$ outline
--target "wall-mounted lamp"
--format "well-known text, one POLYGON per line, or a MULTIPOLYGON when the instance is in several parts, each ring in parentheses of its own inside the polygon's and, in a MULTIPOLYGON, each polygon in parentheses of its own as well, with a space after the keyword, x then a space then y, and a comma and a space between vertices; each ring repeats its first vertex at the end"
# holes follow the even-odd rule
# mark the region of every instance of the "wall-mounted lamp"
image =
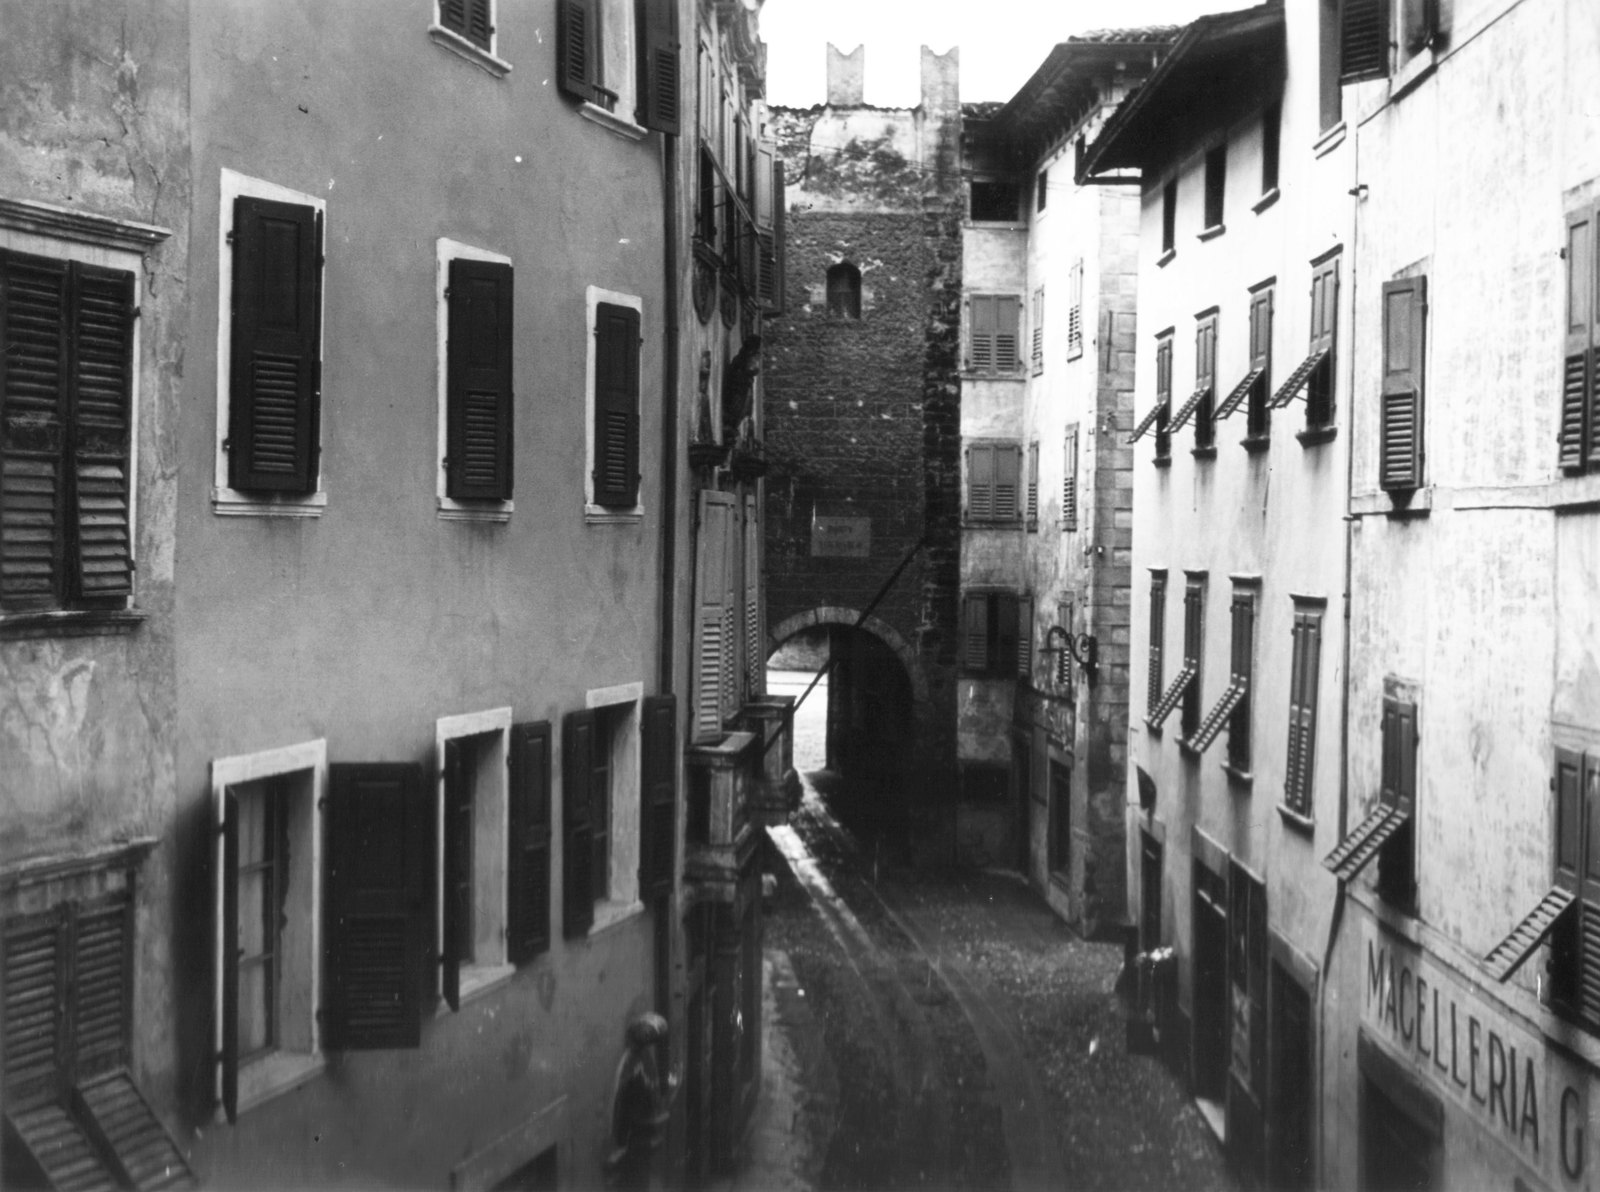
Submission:
POLYGON ((1098 644, 1094 635, 1087 633, 1075 635, 1060 625, 1048 628, 1041 652, 1047 655, 1054 653, 1066 655, 1083 667, 1086 681, 1093 685, 1096 680, 1098 644))

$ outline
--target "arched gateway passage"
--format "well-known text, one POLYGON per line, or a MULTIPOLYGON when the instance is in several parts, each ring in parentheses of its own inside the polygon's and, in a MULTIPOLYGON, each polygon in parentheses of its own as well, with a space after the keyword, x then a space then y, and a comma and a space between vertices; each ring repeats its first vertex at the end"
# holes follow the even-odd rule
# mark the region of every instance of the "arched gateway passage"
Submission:
POLYGON ((874 834, 901 839, 907 826, 908 774, 914 736, 916 705, 926 702, 927 686, 915 653, 895 629, 874 616, 861 621, 858 610, 829 607, 802 613, 781 623, 770 636, 769 657, 788 643, 781 655, 810 670, 827 668, 826 696, 820 683, 810 699, 826 698, 826 720, 803 713, 797 718, 797 733, 805 731, 804 724, 824 724, 827 776, 817 783, 835 813, 874 834))

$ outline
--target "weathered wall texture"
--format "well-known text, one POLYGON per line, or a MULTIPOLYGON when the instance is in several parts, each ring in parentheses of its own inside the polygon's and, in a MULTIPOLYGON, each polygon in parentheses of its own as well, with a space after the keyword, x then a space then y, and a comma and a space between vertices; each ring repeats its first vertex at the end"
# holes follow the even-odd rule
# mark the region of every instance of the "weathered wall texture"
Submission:
MULTIPOLYGON (((46 631, 24 637, 0 626, 0 866, 47 855, 73 855, 137 836, 163 837, 136 875, 137 1002, 134 1012, 134 1065, 145 1087, 165 1104, 174 1078, 175 980, 165 932, 153 930, 171 906, 174 853, 168 833, 174 800, 173 534, 178 460, 177 429, 188 342, 187 233, 190 202, 188 12, 185 4, 156 0, 109 8, 91 3, 28 4, 6 0, 0 14, 0 196, 162 227, 172 233, 145 254, 140 280, 134 607, 145 619, 125 632, 82 636, 46 631)), ((68 245, 0 230, 0 246, 55 256, 68 256, 68 245)))

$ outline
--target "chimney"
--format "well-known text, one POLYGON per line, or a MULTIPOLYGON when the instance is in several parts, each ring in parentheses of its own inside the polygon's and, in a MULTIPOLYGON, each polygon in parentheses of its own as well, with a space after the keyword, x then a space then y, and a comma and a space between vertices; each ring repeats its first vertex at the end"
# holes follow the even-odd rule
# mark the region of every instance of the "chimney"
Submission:
POLYGON ((953 114, 959 111, 959 46, 954 46, 942 55, 933 52, 924 44, 921 48, 921 103, 925 113, 943 112, 953 114))
POLYGON ((830 43, 827 46, 827 104, 831 106, 855 106, 864 104, 864 43, 846 55, 830 43))

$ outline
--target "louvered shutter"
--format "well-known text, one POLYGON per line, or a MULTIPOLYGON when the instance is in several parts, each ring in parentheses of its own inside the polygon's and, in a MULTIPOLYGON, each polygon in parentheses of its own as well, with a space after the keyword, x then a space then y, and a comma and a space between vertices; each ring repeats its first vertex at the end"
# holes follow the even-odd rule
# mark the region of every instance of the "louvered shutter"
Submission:
POLYGON ((1250 365, 1252 373, 1259 373, 1248 396, 1246 434, 1253 436, 1264 434, 1268 428, 1268 399, 1272 392, 1271 365, 1271 336, 1273 291, 1270 287, 1252 295, 1250 310, 1250 365))
POLYGON ((1388 6, 1385 0, 1342 0, 1340 37, 1341 57, 1341 81, 1386 74, 1389 40, 1388 6))
POLYGON ((1305 635, 1302 615, 1296 613, 1292 630, 1290 697, 1285 767, 1285 804, 1297 811, 1302 810, 1299 781, 1301 736, 1300 727, 1302 711, 1301 693, 1305 663, 1305 635))
POLYGON ((1579 1004, 1579 992, 1583 984, 1585 923, 1589 913, 1581 895, 1585 892, 1586 812, 1583 785, 1584 756, 1580 753, 1557 746, 1555 750, 1553 848, 1554 859, 1552 885, 1578 899, 1577 911, 1569 916, 1568 924, 1558 927, 1553 939, 1551 972, 1554 998, 1577 1010, 1579 1004))
POLYGON ((1015 371, 1019 365, 1019 331, 1021 302, 1014 296, 1001 296, 993 299, 995 311, 994 362, 995 370, 1001 372, 1015 371))
POLYGON ((762 535, 756 497, 748 494, 744 499, 743 603, 744 611, 744 654, 746 690, 752 698, 763 691, 766 656, 764 624, 762 615, 761 566, 762 535))
POLYGON ((1295 613, 1294 661, 1291 678, 1291 703, 1289 725, 1289 742, 1286 766, 1286 802, 1297 811, 1305 811, 1310 807, 1314 761, 1314 740, 1320 654, 1320 618, 1310 613, 1295 613))
POLYGON ((969 298, 969 368, 982 372, 994 371, 995 365, 998 297, 985 295, 976 295, 969 298))
MULTIPOLYGON (((185 1158, 126 1070, 118 1070, 79 1084, 73 1091, 72 1106, 79 1121, 90 1126, 89 1132, 112 1161, 111 1167, 119 1185, 142 1191, 158 1189, 169 1192, 198 1186, 185 1158)), ((55 1187, 89 1187, 78 1172, 75 1180, 60 1179, 55 1187)))
POLYGON ((239 1000, 238 967, 240 929, 239 924, 238 801, 233 792, 223 789, 218 808, 218 870, 221 896, 218 911, 221 917, 216 964, 218 999, 218 1098, 229 1122, 236 1121, 239 1053, 238 1034, 239 1000))
POLYGON ((1600 436, 1594 433, 1596 393, 1600 388, 1595 357, 1593 328, 1600 313, 1596 308, 1595 208, 1588 207, 1568 216, 1566 248, 1566 314, 1564 327, 1559 438, 1559 465, 1564 468, 1580 469, 1592 452, 1600 449, 1600 436))
POLYGON ((699 741, 716 740, 722 733, 723 722, 721 686, 728 643, 724 629, 727 595, 726 575, 730 525, 734 517, 736 496, 715 490, 702 490, 700 496, 699 531, 696 549, 693 698, 694 702, 694 740, 699 741))
POLYGON ((993 516, 995 520, 1007 521, 1017 519, 1019 511, 1018 501, 1020 484, 1021 456, 1020 446, 1012 445, 1002 445, 994 448, 993 516))
POLYGON ((550 948, 550 911, 552 812, 551 785, 551 725, 547 722, 513 724, 510 739, 510 802, 508 810, 508 906, 507 955, 512 964, 525 964, 550 948))
POLYGON ((417 1048, 420 1044, 421 993, 424 981, 424 942, 433 864, 431 822, 432 799, 425 799, 421 768, 413 763, 342 763, 331 765, 328 816, 329 863, 325 896, 327 998, 322 1021, 324 1046, 335 1049, 417 1048))
POLYGON ((787 207, 784 165, 782 159, 774 158, 772 165, 774 274, 768 313, 781 315, 786 309, 786 227, 787 207))
POLYGON ((1163 662, 1166 596, 1166 581, 1164 575, 1152 576, 1151 591, 1151 619, 1150 624, 1146 716, 1160 703, 1164 687, 1163 678, 1163 662))
POLYGON ((490 49, 493 30, 490 20, 490 0, 440 0, 439 13, 439 22, 443 27, 459 34, 486 50, 490 49))
POLYGON ((1383 286, 1383 368, 1380 427, 1380 481, 1383 489, 1410 491, 1421 484, 1423 417, 1423 340, 1426 303, 1425 277, 1386 282, 1383 286))
POLYGON ((612 508, 633 508, 637 503, 639 476, 639 377, 640 313, 630 308, 602 302, 596 307, 595 408, 593 485, 596 504, 612 508))
POLYGON ((508 500, 513 494, 513 405, 512 378, 513 268, 503 263, 453 259, 449 270, 447 392, 447 497, 458 500, 508 500))
POLYGON ((676 697, 669 694, 649 697, 643 702, 641 740, 641 775, 640 892, 644 898, 657 898, 669 895, 673 888, 675 865, 677 766, 676 743, 677 738, 676 697))
POLYGON ((592 102, 596 97, 595 87, 599 81, 599 61, 600 39, 599 0, 558 0, 556 49, 557 63, 556 82, 560 90, 577 99, 592 102))
POLYGON ((994 518, 995 447, 988 445, 973 445, 968 450, 968 518, 973 521, 987 521, 994 518))
POLYGON ((1017 676, 1024 680, 1030 680, 1032 675, 1034 612, 1034 601, 1030 595, 1018 598, 1015 666, 1017 676))
POLYGON ((1581 974, 1579 983, 1580 1005, 1583 1016, 1589 1023, 1600 1025, 1600 841, 1595 840, 1600 828, 1600 763, 1592 754, 1582 757, 1581 799, 1585 824, 1582 876, 1579 889, 1581 974))
POLYGON ((1032 325, 1030 329, 1032 364, 1035 370, 1041 369, 1043 364, 1044 288, 1039 286, 1033 293, 1032 325))
POLYGON ((1064 453, 1064 474, 1062 516, 1062 529, 1069 532, 1078 530, 1078 426, 1074 424, 1066 429, 1064 453))
POLYGON ((1039 470, 1039 445, 1036 441, 1029 444, 1027 463, 1026 516, 1030 529, 1035 527, 1038 516, 1039 470))
POLYGON ((593 923, 593 889, 592 856, 593 829, 591 808, 594 752, 596 748, 596 715, 591 709, 568 713, 563 720, 563 928, 565 939, 585 937, 593 923))
POLYGON ((680 74, 677 0, 638 0, 636 8, 636 24, 640 31, 640 107, 645 127, 676 136, 680 130, 680 74))
POLYGON ((311 207, 241 196, 235 200, 233 240, 234 269, 231 347, 229 450, 231 487, 242 490, 302 493, 314 490, 317 480, 321 261, 321 216, 311 207))
POLYGON ((130 900, 124 895, 80 906, 74 921, 73 1019, 74 1075, 81 1080, 128 1064, 128 1042, 131 1036, 132 929, 130 900))
POLYGON ((56 1096, 61 1089, 70 1045, 67 1018, 68 987, 66 957, 70 947, 64 906, 44 913, 14 916, 4 922, 0 999, 3 1011, 4 1102, 10 1110, 56 1096))
POLYGON ((1012 677, 1016 672, 1016 661, 1019 650, 1019 598, 1009 594, 1000 594, 992 598, 996 627, 996 646, 993 657, 988 660, 988 669, 997 677, 1012 677))
POLYGON ((74 267, 72 327, 73 483, 76 511, 74 519, 77 593, 85 603, 107 600, 120 605, 132 591, 132 554, 130 510, 130 445, 133 360, 134 279, 132 273, 78 265, 74 267))
POLYGON ((0 252, 0 383, 0 602, 7 608, 49 607, 65 598, 66 477, 63 465, 67 440, 68 265, 57 260, 0 252))
POLYGON ((981 594, 970 594, 963 597, 963 665, 966 670, 973 673, 981 672, 987 668, 988 624, 989 597, 981 594))
POLYGON ((723 525, 725 540, 722 556, 724 564, 723 633, 723 648, 721 662, 721 713, 724 723, 739 712, 740 677, 743 672, 744 641, 740 632, 741 613, 744 585, 741 542, 742 528, 736 501, 723 525))
POLYGON ((441 885, 443 921, 440 953, 443 997, 452 1010, 460 1010, 460 968, 472 955, 472 864, 474 759, 468 747, 455 739, 443 742, 443 803, 441 817, 443 836, 441 885))
POLYGON ((1167 428, 1171 418, 1172 356, 1172 340, 1169 334, 1157 343, 1157 384, 1155 428, 1155 457, 1164 460, 1170 453, 1170 433, 1167 428))
POLYGON ((1185 636, 1184 645, 1185 667, 1194 669, 1195 675, 1183 690, 1182 701, 1181 724, 1184 736, 1192 736, 1199 726, 1202 693, 1201 664, 1203 651, 1204 609, 1204 591, 1199 583, 1192 581, 1185 586, 1185 636))

